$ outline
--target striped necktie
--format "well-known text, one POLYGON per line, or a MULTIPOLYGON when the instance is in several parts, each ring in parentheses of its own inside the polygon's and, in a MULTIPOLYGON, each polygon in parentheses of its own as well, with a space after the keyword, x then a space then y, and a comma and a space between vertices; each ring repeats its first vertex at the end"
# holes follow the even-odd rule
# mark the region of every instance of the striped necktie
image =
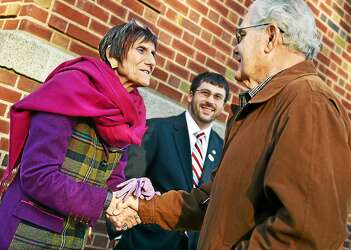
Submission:
POLYGON ((192 163, 193 183, 193 187, 198 187, 202 174, 203 170, 204 155, 203 154, 203 146, 205 138, 205 133, 200 131, 196 133, 196 141, 193 148, 192 149, 192 163))

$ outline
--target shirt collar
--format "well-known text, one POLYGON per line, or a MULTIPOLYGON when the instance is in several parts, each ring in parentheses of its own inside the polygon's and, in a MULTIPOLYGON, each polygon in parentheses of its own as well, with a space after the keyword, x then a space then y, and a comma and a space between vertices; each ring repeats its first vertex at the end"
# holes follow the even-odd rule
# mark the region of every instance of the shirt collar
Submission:
POLYGON ((193 118, 188 110, 186 110, 185 114, 188 130, 189 134, 195 136, 195 134, 199 132, 199 131, 203 131, 205 133, 205 137, 207 141, 210 135, 211 129, 213 125, 211 122, 210 126, 203 130, 201 130, 193 118))
POLYGON ((265 87, 274 76, 273 74, 272 76, 270 76, 264 80, 256 86, 253 88, 252 88, 249 90, 239 94, 239 98, 240 106, 242 107, 246 105, 255 95, 265 87))

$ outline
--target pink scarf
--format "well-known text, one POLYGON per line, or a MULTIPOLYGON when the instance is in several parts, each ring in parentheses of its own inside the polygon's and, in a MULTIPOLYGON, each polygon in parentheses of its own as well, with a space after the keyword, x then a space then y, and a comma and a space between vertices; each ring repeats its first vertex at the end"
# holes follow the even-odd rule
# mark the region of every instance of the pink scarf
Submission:
MULTIPOLYGON (((36 111, 47 112, 73 117, 90 117, 94 122, 98 133, 107 145, 118 147, 123 147, 130 144, 140 144, 146 130, 146 114, 144 102, 137 89, 129 92, 125 89, 112 69, 102 61, 94 58, 86 57, 81 57, 76 59, 65 62, 58 66, 47 78, 41 88, 26 97, 11 107, 10 116, 11 121, 10 126, 9 164, 4 173, 1 181, 11 182, 14 176, 11 176, 11 172, 19 162, 21 157, 22 151, 25 144, 29 129, 31 117, 31 113, 36 111)), ((0 195, 3 190, 0 186, 0 195)))

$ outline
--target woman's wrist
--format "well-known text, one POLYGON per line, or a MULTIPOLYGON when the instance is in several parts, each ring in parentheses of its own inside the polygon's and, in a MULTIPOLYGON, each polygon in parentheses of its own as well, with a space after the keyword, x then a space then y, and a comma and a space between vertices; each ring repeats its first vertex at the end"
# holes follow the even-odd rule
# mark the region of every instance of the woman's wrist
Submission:
POLYGON ((107 210, 111 203, 113 197, 113 193, 110 191, 108 191, 104 204, 104 210, 107 210))

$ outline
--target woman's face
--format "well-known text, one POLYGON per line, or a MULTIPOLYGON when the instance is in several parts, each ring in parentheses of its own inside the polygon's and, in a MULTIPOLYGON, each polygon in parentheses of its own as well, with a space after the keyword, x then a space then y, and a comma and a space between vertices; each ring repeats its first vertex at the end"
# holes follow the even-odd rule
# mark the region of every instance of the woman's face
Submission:
POLYGON ((122 63, 118 65, 116 69, 122 83, 127 86, 140 87, 150 86, 150 81, 151 75, 154 69, 156 64, 155 59, 155 47, 153 43, 149 41, 142 42, 142 39, 138 39, 134 44, 129 50, 125 58, 122 63))

